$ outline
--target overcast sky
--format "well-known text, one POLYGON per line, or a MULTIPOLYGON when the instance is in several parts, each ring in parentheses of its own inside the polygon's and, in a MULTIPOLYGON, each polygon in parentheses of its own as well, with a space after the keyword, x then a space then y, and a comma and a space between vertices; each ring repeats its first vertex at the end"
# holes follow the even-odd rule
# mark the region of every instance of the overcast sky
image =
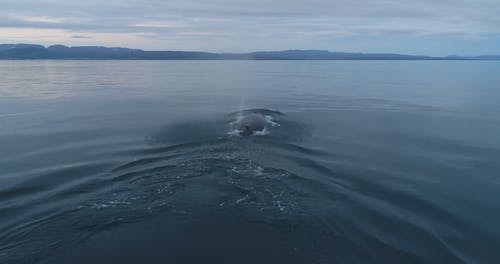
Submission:
POLYGON ((150 50, 191 50, 236 52, 262 50, 303 49, 325 49, 333 51, 387 52, 438 55, 459 54, 463 55, 484 54, 500 54, 500 0, 203 0, 87 0, 83 1, 61 0, 0 0, 0 43, 37 43, 47 45, 55 44, 120 46, 150 50))

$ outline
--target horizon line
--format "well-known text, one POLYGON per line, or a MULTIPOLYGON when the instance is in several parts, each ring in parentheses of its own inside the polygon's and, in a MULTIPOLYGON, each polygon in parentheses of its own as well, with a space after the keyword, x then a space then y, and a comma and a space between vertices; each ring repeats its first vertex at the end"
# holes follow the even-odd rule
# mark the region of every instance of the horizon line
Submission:
MULTIPOLYGON (((27 43, 0 43, 0 46, 13 46, 11 49, 0 49, 0 53, 8 50, 35 47, 42 47, 45 49, 49 49, 59 47, 63 49, 66 48, 70 49, 75 48, 102 48, 111 50, 116 49, 141 52, 172 52, 195 53, 217 55, 231 55, 235 56, 240 55, 250 55, 258 53, 272 53, 299 52, 307 56, 321 56, 322 54, 317 53, 325 53, 322 55, 352 55, 381 56, 385 55, 390 56, 405 56, 423 59, 461 59, 463 60, 478 59, 482 57, 500 57, 499 54, 462 55, 452 54, 441 56, 418 54, 414 54, 391 52, 374 52, 352 51, 335 51, 324 49, 316 49, 312 48, 304 49, 300 49, 294 48, 278 50, 260 50, 240 52, 225 52, 194 50, 149 50, 136 48, 132 48, 124 46, 85 45, 71 46, 59 43, 50 45, 27 43), (317 54, 307 54, 307 52, 315 53, 317 54), (28 46, 26 47, 15 47, 17 46, 28 46)), ((495 58, 495 60, 500 60, 500 58, 495 58)))

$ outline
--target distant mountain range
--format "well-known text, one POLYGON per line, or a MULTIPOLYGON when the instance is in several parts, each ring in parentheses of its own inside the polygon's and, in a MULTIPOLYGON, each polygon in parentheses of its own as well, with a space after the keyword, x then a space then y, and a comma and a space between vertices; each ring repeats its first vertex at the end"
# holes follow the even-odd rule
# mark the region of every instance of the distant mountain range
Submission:
POLYGON ((6 60, 11 59, 15 60, 30 59, 69 59, 106 60, 110 59, 123 60, 500 60, 500 55, 466 56, 452 56, 440 57, 383 53, 364 53, 332 52, 324 50, 300 50, 268 51, 244 53, 219 53, 184 51, 147 51, 138 49, 118 48, 113 48, 94 46, 69 47, 62 45, 55 45, 47 47, 41 45, 31 44, 0 44, 0 60, 6 60))

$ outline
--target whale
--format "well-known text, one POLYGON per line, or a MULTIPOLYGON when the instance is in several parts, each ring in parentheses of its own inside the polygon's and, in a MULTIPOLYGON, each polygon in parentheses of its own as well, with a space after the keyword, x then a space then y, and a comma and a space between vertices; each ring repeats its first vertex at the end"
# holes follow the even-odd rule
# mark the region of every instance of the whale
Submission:
POLYGON ((240 117, 236 122, 236 128, 239 134, 243 136, 249 136, 259 132, 263 132, 266 128, 266 126, 268 123, 267 119, 262 115, 257 113, 250 113, 252 114, 245 115, 240 117))

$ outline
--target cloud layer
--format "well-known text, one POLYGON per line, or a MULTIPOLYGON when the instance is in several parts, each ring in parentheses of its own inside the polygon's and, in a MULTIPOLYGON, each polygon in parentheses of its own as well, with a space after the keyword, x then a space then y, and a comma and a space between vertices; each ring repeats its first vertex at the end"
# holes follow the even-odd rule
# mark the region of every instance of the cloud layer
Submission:
POLYGON ((127 46, 134 48, 221 51, 238 51, 301 48, 316 48, 333 50, 386 51, 438 54, 445 52, 500 53, 499 43, 500 27, 500 0, 378 0, 251 0, 172 0, 168 1, 148 0, 67 1, 63 0, 0 0, 0 43, 27 42, 49 44, 127 46))

